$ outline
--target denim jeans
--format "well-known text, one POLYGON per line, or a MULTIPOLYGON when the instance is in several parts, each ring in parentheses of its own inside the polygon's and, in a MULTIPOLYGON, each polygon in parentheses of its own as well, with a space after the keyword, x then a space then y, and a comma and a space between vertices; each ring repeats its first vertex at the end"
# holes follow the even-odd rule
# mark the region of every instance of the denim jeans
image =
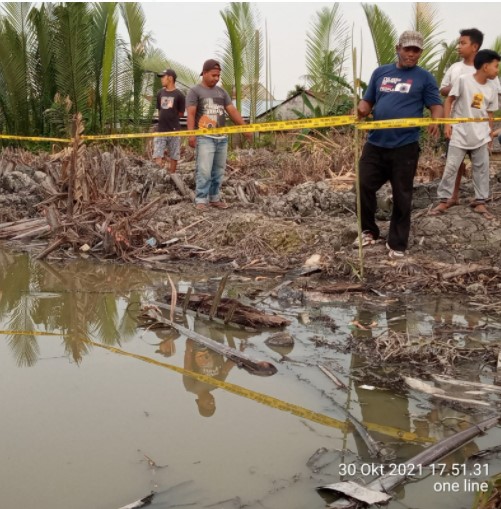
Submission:
POLYGON ((196 171, 195 180, 196 186, 195 203, 199 203, 216 202, 220 200, 219 194, 225 171, 227 155, 227 148, 228 142, 227 137, 221 138, 213 138, 205 136, 198 136, 196 144, 196 171))

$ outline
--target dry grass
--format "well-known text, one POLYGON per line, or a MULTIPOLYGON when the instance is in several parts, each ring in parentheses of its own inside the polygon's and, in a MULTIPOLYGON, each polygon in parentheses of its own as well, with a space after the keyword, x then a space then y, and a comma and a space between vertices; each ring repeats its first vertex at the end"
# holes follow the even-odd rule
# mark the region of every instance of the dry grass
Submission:
POLYGON ((352 340, 352 349, 357 353, 371 358, 371 362, 381 365, 388 363, 403 363, 411 365, 425 365, 429 368, 440 369, 442 373, 450 371, 459 363, 465 361, 471 361, 496 362, 499 346, 475 348, 468 348, 463 346, 463 342, 452 337, 446 340, 442 340, 432 337, 411 336, 407 333, 399 332, 388 329, 378 336, 369 341, 352 340))

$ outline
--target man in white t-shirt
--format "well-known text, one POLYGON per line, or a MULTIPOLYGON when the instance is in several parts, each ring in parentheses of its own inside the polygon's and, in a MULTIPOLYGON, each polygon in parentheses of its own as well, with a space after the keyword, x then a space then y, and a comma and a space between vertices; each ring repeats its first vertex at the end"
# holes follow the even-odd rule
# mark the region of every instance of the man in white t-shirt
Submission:
POLYGON ((466 154, 469 154, 472 164, 472 175, 475 193, 475 199, 471 205, 474 211, 482 215, 486 219, 490 220, 495 218, 484 205, 489 195, 489 147, 492 142, 493 126, 493 114, 498 108, 498 87, 494 80, 498 75, 501 56, 493 50, 480 50, 474 58, 475 75, 470 74, 459 76, 452 86, 444 108, 444 117, 461 118, 490 118, 482 122, 468 122, 445 127, 445 135, 450 140, 445 169, 438 191, 440 202, 430 213, 430 215, 440 215, 448 209, 455 182, 458 169, 466 154))
MULTIPOLYGON (((475 57, 482 45, 484 36, 482 32, 476 28, 460 30, 460 37, 458 41, 457 51, 462 60, 451 65, 446 72, 440 85, 440 94, 447 98, 453 85, 461 75, 468 74, 475 74, 475 69, 473 62, 475 57)), ((463 160, 457 172, 457 177, 452 195, 448 203, 449 207, 459 204, 459 193, 460 183, 465 171, 465 165, 463 160)))

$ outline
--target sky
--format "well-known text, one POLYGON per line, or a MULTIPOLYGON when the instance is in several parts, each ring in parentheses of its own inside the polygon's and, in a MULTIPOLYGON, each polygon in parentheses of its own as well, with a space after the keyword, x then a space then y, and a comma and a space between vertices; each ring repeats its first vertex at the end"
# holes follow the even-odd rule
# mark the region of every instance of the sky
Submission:
MULTIPOLYGON (((225 38, 225 26, 219 13, 229 2, 189 2, 142 2, 146 20, 146 30, 151 33, 155 41, 154 45, 162 50, 167 57, 194 70, 200 69, 207 58, 216 58, 225 38)), ((263 28, 266 21, 271 57, 272 93, 276 99, 285 99, 288 91, 294 89, 295 84, 304 84, 306 47, 306 35, 316 12, 323 7, 331 7, 333 3, 305 2, 254 2, 254 7, 260 15, 263 28)), ((443 40, 449 42, 458 37, 458 30, 464 28, 479 28, 485 35, 483 48, 488 48, 501 33, 501 8, 499 2, 432 2, 437 11, 437 19, 443 40)), ((377 65, 371 37, 361 5, 357 2, 340 2, 340 12, 350 31, 353 30, 355 45, 358 57, 362 56, 362 80, 368 81, 372 71, 377 65)), ((414 4, 410 2, 378 2, 378 6, 390 17, 399 33, 411 28, 414 4)), ((348 63, 347 76, 352 81, 353 73, 348 63)))

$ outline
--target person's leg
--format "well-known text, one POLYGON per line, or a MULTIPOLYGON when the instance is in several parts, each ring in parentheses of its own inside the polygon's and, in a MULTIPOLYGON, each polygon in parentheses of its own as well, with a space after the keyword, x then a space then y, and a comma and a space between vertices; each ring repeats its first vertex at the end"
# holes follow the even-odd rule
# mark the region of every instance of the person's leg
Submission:
POLYGON ((464 158, 458 169, 456 178, 451 196, 447 202, 449 206, 453 206, 459 204, 459 195, 461 180, 465 173, 465 165, 464 158))
POLYGON ((211 181, 209 191, 209 203, 216 203, 220 202, 220 191, 225 171, 227 158, 227 153, 228 139, 225 137, 214 141, 216 147, 213 160, 211 176, 211 181))
POLYGON ((485 203, 489 197, 489 159, 488 144, 484 144, 484 145, 471 151, 470 154, 472 165, 472 178, 475 195, 475 201, 485 203))
POLYGON ((455 184, 457 181, 458 169, 463 162, 467 151, 461 148, 452 146, 449 145, 446 163, 443 175, 437 190, 437 194, 440 202, 430 213, 430 215, 437 215, 443 213, 451 206, 451 202, 454 200, 453 195, 455 184))
MULTIPOLYGON (((448 208, 449 207, 459 204, 459 193, 461 180, 465 172, 464 157, 458 169, 453 191, 452 190, 452 195, 447 201, 448 208)), ((449 150, 450 145, 450 141, 448 138, 446 141, 446 158, 447 158, 449 150)))
POLYGON ((489 157, 488 144, 484 145, 471 151, 470 154, 472 165, 472 177, 475 194, 475 200, 471 205, 474 211, 483 215, 485 219, 489 220, 494 219, 494 217, 487 208, 485 204, 489 196, 489 157))
POLYGON ((214 140, 208 137, 198 136, 196 144, 196 164, 195 185, 196 183, 195 200, 195 204, 207 204, 209 195, 209 191, 211 184, 211 175, 215 150, 214 140))
POLYGON ((167 142, 169 153, 170 160, 169 171, 172 174, 176 172, 177 166, 177 162, 180 158, 180 147, 181 143, 180 141, 180 137, 176 136, 177 137, 171 137, 167 138, 167 142))
POLYGON ((391 171, 390 182, 392 187, 393 201, 393 206, 387 243, 390 249, 400 252, 404 252, 407 248, 410 229, 414 177, 416 172, 420 149, 417 142, 393 149, 391 155, 391 171))
POLYGON ((166 143, 166 138, 164 137, 155 137, 153 141, 153 157, 154 161, 157 165, 162 166, 163 164, 163 159, 166 143))
POLYGON ((360 211, 362 231, 371 233, 376 241, 379 237, 380 231, 375 220, 375 215, 377 207, 376 193, 388 179, 385 169, 386 165, 385 154, 388 150, 373 145, 369 143, 365 143, 359 163, 360 193, 360 211))

